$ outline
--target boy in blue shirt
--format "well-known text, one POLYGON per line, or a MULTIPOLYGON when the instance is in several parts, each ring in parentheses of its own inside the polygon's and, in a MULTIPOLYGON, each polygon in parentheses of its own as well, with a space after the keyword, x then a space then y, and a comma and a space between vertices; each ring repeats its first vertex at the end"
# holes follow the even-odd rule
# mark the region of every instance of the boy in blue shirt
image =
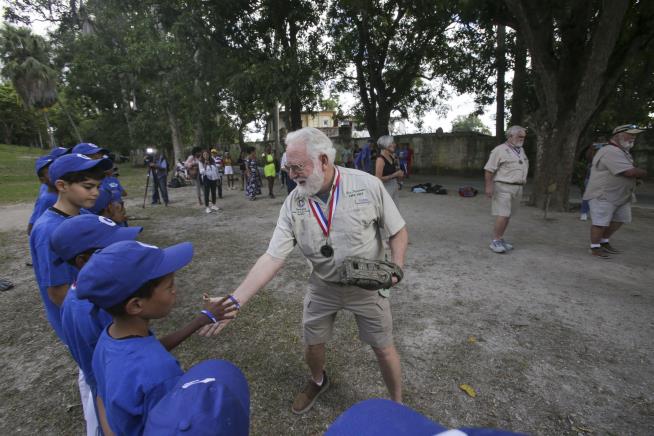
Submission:
POLYGON ((38 157, 35 163, 35 170, 38 178, 41 183, 36 201, 32 213, 28 222, 27 233, 29 236, 36 221, 48 208, 54 205, 57 199, 57 195, 55 191, 49 187, 48 168, 51 163, 56 159, 50 155, 38 157))
POLYGON ((113 323, 104 329, 96 345, 92 361, 92 370, 95 376, 99 396, 104 406, 109 425, 114 433, 122 435, 142 435, 148 413, 157 403, 177 382, 184 372, 175 358, 168 352, 204 325, 234 318, 229 314, 238 309, 234 302, 225 297, 216 303, 212 303, 187 325, 181 329, 159 340, 149 330, 150 320, 166 317, 175 303, 176 295, 174 273, 189 263, 194 252, 191 243, 182 243, 164 249, 134 241, 116 242, 102 250, 96 251, 80 272, 76 285, 77 297, 87 299, 97 306, 107 311, 113 318, 113 323))
POLYGON ((102 187, 112 192, 113 196, 118 199, 119 202, 122 202, 122 197, 126 197, 128 195, 126 191, 121 184, 118 178, 114 175, 117 169, 118 168, 113 167, 105 173, 105 177, 102 183, 102 187))
POLYGON ((70 152, 70 148, 58 147, 52 150, 50 154, 39 157, 35 163, 35 170, 38 178, 41 183, 38 196, 31 216, 28 223, 27 234, 30 235, 34 224, 39 217, 50 207, 56 202, 57 198, 56 190, 50 186, 48 166, 59 157, 70 152))
POLYGON ((85 155, 90 158, 95 160, 100 159, 108 155, 110 151, 106 148, 102 148, 94 144, 90 143, 79 143, 72 148, 72 154, 81 154, 85 155))
POLYGON ((123 227, 127 227, 127 218, 125 209, 120 200, 115 194, 101 186, 99 190, 99 194, 93 207, 81 209, 80 214, 93 214, 106 217, 123 227))
POLYGON ((54 230, 67 218, 77 215, 82 207, 92 207, 98 195, 98 187, 106 171, 113 163, 108 159, 93 160, 83 155, 75 154, 67 154, 56 159, 49 167, 50 185, 55 187, 58 193, 57 202, 40 216, 35 223, 30 236, 30 249, 35 276, 46 311, 47 318, 59 338, 63 339, 61 324, 60 308, 69 287, 73 282, 77 271, 69 264, 54 264, 56 257, 50 245, 50 237, 54 230))
MULTIPOLYGON (((111 321, 111 316, 103 310, 96 307, 87 300, 78 299, 74 283, 68 291, 61 307, 61 316, 63 340, 80 369, 82 374, 78 381, 88 436, 97 434, 99 423, 103 423, 103 430, 108 429, 102 405, 98 403, 97 414, 95 401, 97 390, 91 364, 94 349, 101 332, 111 321)), ((94 251, 120 241, 136 239, 142 228, 138 227, 125 228, 102 216, 88 214, 73 217, 62 222, 55 230, 50 239, 51 246, 56 255, 55 264, 67 263, 78 270, 86 263, 94 251)))

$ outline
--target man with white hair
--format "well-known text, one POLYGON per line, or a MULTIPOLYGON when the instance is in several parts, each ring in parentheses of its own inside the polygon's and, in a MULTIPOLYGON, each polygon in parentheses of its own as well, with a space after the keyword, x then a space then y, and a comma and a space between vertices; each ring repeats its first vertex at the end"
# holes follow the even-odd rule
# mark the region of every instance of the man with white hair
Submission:
POLYGON ((519 205, 522 198, 523 185, 526 183, 529 166, 528 159, 522 147, 526 136, 526 129, 516 125, 510 127, 507 131, 507 140, 493 149, 485 166, 485 192, 488 198, 492 198, 492 215, 496 217, 492 241, 489 247, 494 253, 504 253, 514 248, 508 243, 504 240, 504 234, 508 226, 510 218, 519 205))
POLYGON ((609 243, 609 238, 625 223, 631 223, 631 202, 637 178, 647 177, 647 171, 635 167, 630 151, 634 144, 636 135, 645 130, 631 124, 616 127, 607 145, 599 149, 593 158, 590 176, 583 198, 589 201, 590 212, 592 222, 590 252, 595 258, 608 259, 611 254, 617 254, 621 252, 609 243))
MULTIPOLYGON (((355 256, 372 260, 384 260, 385 252, 381 229, 390 236, 389 243, 393 262, 402 268, 408 241, 408 234, 404 220, 379 179, 367 173, 334 165, 335 150, 329 138, 317 129, 308 127, 288 134, 286 171, 298 186, 287 197, 281 209, 275 230, 266 253, 262 255, 232 296, 243 306, 282 269, 285 260, 296 244, 312 265, 303 312, 303 337, 305 344, 305 356, 311 375, 304 388, 294 399, 292 413, 301 414, 310 410, 316 400, 329 386, 329 380, 325 371, 325 344, 331 337, 336 314, 343 309, 354 313, 358 327, 360 339, 371 346, 375 353, 392 400, 402 402, 400 359, 393 342, 391 313, 387 290, 371 291, 359 287, 342 284, 339 269, 346 257, 355 256)), ((212 334, 223 327, 216 326, 202 334, 212 334)), ((399 281, 399 277, 393 276, 393 285, 399 281)))

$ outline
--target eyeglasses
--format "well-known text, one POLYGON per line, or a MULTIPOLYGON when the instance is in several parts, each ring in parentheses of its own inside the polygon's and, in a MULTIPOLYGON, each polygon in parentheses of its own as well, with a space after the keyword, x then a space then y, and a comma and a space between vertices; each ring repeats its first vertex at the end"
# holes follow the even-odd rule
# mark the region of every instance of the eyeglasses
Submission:
POLYGON ((300 164, 292 165, 286 164, 283 168, 286 172, 291 173, 291 172, 298 173, 303 173, 305 166, 304 164, 300 164))

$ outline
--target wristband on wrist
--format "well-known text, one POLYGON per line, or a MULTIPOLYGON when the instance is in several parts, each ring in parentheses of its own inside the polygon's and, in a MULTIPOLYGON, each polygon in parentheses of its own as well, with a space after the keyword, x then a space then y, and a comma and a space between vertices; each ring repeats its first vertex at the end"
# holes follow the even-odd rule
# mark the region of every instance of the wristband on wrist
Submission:
POLYGON ((240 310, 240 305, 238 301, 234 296, 230 294, 228 297, 234 304, 237 310, 240 310))
POLYGON ((208 317, 211 322, 215 324, 219 322, 213 313, 212 313, 208 310, 205 309, 201 310, 202 315, 203 314, 207 317, 208 317))

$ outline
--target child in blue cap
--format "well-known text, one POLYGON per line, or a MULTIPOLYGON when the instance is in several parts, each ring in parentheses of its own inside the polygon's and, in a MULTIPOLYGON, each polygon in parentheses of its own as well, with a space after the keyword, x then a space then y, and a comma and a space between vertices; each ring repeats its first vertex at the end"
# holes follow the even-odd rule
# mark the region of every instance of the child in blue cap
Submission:
POLYGON ((92 214, 106 217, 118 224, 124 227, 127 219, 127 218, 124 206, 121 203, 120 198, 110 191, 100 186, 98 197, 94 205, 90 208, 85 208, 80 210, 80 214, 92 214))
MULTIPOLYGON (((88 436, 98 434, 99 423, 104 423, 103 429, 105 434, 108 429, 102 405, 95 403, 97 389, 94 375, 92 371, 92 356, 98 339, 103 329, 111 323, 111 316, 103 310, 95 307, 89 300, 78 299, 74 283, 68 291, 61 307, 61 316, 63 340, 80 369, 80 376, 78 381, 88 436)), ((88 214, 73 217, 62 222, 55 230, 50 239, 51 247, 58 257, 55 261, 56 265, 65 262, 71 265, 77 270, 81 269, 95 251, 117 242, 127 240, 135 240, 143 227, 125 228, 102 216, 88 214)))
POLYGON ((79 143, 72 148, 72 154, 82 154, 94 160, 103 158, 104 156, 109 154, 109 149, 103 148, 91 143, 79 143))
POLYGON ((185 327, 159 340, 149 330, 150 320, 164 318, 171 310, 176 300, 175 272, 189 263, 193 255, 192 244, 185 242, 164 249, 134 241, 123 241, 111 245, 94 253, 80 272, 76 285, 77 297, 87 299, 110 314, 114 321, 101 333, 93 355, 92 368, 97 384, 98 394, 104 405, 109 426, 114 433, 122 435, 142 435, 148 413, 157 403, 177 382, 184 372, 175 358, 168 352, 203 326, 234 317, 229 314, 237 309, 227 297, 209 305, 185 327))
POLYGON ((56 189, 58 194, 57 202, 40 216, 35 223, 30 236, 30 248, 35 276, 46 311, 47 318, 59 338, 63 339, 61 324, 60 308, 69 287, 73 282, 76 272, 72 266, 67 264, 54 264, 56 257, 50 245, 50 236, 54 231, 65 219, 79 214, 80 209, 84 207, 92 207, 98 195, 98 187, 106 171, 113 163, 108 159, 93 160, 83 155, 77 154, 66 154, 56 159, 49 167, 49 175, 50 185, 56 189))
POLYGON ((50 164, 59 157, 70 152, 70 148, 57 147, 47 155, 39 157, 35 163, 35 170, 38 178, 41 183, 38 196, 31 216, 28 223, 27 235, 30 235, 34 224, 39 217, 50 207, 56 202, 57 198, 56 190, 50 185, 48 168, 50 164))
POLYGON ((230 362, 222 360, 207 360, 192 367, 181 377, 173 389, 165 395, 151 411, 147 419, 144 436, 213 436, 217 435, 244 436, 249 435, 249 391, 247 381, 240 369, 230 362))
POLYGON ((50 155, 46 155, 38 158, 35 163, 35 171, 38 178, 41 183, 38 195, 34 205, 33 211, 28 222, 27 233, 29 236, 36 221, 48 208, 54 205, 57 199, 56 191, 49 186, 48 169, 49 165, 56 159, 50 155))

